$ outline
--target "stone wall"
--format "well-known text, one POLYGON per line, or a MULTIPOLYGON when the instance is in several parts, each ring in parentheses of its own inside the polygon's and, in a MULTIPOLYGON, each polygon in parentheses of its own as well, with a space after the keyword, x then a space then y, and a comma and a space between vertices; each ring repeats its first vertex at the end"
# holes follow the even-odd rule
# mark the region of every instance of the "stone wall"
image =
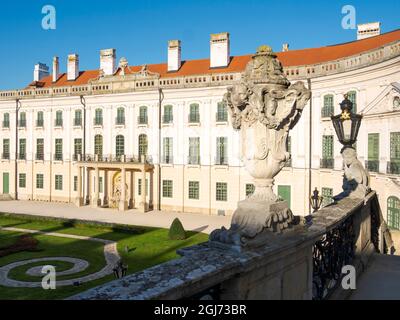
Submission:
POLYGON ((352 262, 358 273, 363 272, 363 268, 372 252, 376 251, 371 235, 374 227, 380 227, 371 225, 371 216, 377 196, 375 192, 371 192, 365 199, 352 199, 346 198, 333 205, 323 208, 313 216, 312 225, 301 224, 282 234, 268 234, 263 245, 255 249, 238 252, 206 243, 177 251, 182 257, 178 259, 156 266, 97 287, 72 297, 69 299, 127 299, 132 300, 161 299, 234 299, 297 299, 308 300, 313 298, 313 283, 318 275, 315 274, 315 242, 324 240, 327 234, 334 232, 346 222, 351 221, 354 235, 352 262))

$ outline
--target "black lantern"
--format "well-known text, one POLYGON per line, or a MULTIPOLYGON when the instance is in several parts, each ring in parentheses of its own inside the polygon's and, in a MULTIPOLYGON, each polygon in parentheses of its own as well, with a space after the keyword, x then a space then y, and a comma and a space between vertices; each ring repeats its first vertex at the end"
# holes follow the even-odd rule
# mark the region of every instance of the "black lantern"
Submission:
POLYGON ((331 116, 331 119, 340 143, 345 147, 343 148, 349 147, 353 148, 353 146, 357 140, 357 138, 362 119, 362 115, 356 114, 352 112, 353 104, 348 98, 347 93, 344 97, 345 99, 340 104, 342 112, 339 115, 331 116))
POLYGON ((309 201, 310 199, 310 204, 314 211, 313 211, 314 213, 318 211, 322 204, 323 198, 323 197, 319 195, 319 192, 317 188, 315 188, 314 192, 313 190, 313 195, 311 195, 309 201))

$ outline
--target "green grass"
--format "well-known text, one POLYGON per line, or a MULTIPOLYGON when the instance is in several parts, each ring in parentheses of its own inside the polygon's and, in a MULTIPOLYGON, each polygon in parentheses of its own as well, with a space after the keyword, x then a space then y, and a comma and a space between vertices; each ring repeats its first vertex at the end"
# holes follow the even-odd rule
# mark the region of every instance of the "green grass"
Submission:
MULTIPOLYGON (((120 230, 115 227, 95 226, 78 223, 73 224, 60 221, 43 221, 32 218, 20 217, 0 214, 0 227, 11 227, 94 237, 116 241, 119 253, 123 260, 128 266, 128 274, 136 272, 178 257, 175 250, 202 242, 207 241, 208 235, 189 231, 187 240, 169 240, 167 229, 140 227, 135 227, 128 230, 120 230), (129 250, 125 250, 126 245, 129 250)), ((103 250, 103 244, 97 242, 55 237, 44 235, 33 235, 39 241, 38 252, 21 252, 0 258, 0 267, 12 262, 42 257, 63 256, 68 256, 87 260, 91 264, 87 269, 77 274, 58 277, 58 280, 75 278, 98 271, 105 266, 103 250)), ((62 299, 115 279, 112 275, 76 287, 72 286, 60 287, 55 290, 44 290, 40 288, 11 288, 0 286, 0 299, 62 299)), ((32 263, 12 270, 9 275, 13 279, 24 281, 37 281, 37 278, 25 274, 28 269, 40 264, 32 263)), ((0 231, 0 246, 10 245, 22 234, 18 232, 0 231)), ((65 262, 53 262, 59 272, 70 266, 65 262)))

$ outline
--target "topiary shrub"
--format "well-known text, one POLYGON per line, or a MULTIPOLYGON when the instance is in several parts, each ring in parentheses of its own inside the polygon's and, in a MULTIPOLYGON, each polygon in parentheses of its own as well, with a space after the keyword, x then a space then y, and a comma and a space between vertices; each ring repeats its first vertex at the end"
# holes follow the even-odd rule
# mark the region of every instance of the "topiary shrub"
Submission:
POLYGON ((170 227, 169 232, 169 239, 172 240, 182 240, 186 239, 186 233, 184 228, 181 222, 178 218, 175 218, 170 227))

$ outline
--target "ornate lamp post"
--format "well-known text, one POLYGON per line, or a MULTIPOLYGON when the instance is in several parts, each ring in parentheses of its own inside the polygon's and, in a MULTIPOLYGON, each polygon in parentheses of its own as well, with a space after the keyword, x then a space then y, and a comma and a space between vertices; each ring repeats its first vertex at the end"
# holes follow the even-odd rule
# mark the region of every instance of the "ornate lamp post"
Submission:
POLYGON ((354 147, 356 142, 362 119, 362 115, 356 114, 352 112, 353 107, 353 103, 348 99, 348 95, 346 94, 343 101, 340 104, 342 112, 338 115, 330 116, 339 141, 343 146, 341 153, 343 157, 345 168, 343 184, 343 193, 333 198, 336 200, 346 197, 357 198, 364 198, 370 189, 370 180, 369 175, 361 163, 357 158, 357 153, 354 147))
POLYGON ((315 188, 314 192, 313 190, 313 195, 310 196, 310 202, 311 206, 313 209, 314 210, 313 213, 317 212, 320 208, 322 204, 323 198, 323 197, 319 195, 319 192, 317 188, 315 188))
POLYGON ((343 96, 345 98, 340 104, 342 112, 339 115, 331 116, 331 119, 340 143, 344 146, 342 150, 346 148, 353 148, 353 146, 357 140, 357 138, 362 119, 362 115, 356 114, 352 112, 353 104, 348 98, 347 94, 343 96))

